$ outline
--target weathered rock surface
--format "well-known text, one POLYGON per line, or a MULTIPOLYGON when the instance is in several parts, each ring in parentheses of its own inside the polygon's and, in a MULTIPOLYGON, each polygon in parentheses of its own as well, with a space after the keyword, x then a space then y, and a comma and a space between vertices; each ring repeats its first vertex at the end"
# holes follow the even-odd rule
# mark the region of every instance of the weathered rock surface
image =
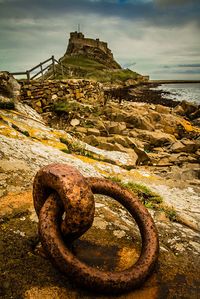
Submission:
POLYGON ((0 107, 3 108, 13 108, 15 103, 19 97, 20 93, 20 89, 21 87, 20 85, 9 72, 1 71, 0 72, 0 107))
MULTIPOLYGON (((58 162, 73 165, 85 176, 108 177, 116 177, 124 182, 134 182, 144 184, 162 196, 166 208, 158 209, 149 209, 157 225, 160 241, 160 252, 158 264, 151 275, 141 288, 120 296, 111 298, 161 299, 170 298, 198 298, 200 281, 199 259, 200 255, 200 218, 199 197, 200 191, 199 178, 198 147, 193 148, 197 143, 198 128, 193 127, 190 123, 170 112, 169 116, 164 108, 160 117, 154 106, 125 104, 123 111, 113 103, 113 109, 117 116, 117 108, 127 128, 130 124, 125 121, 130 113, 141 114, 141 118, 145 118, 152 126, 149 130, 129 128, 126 135, 111 134, 106 137, 90 135, 84 138, 94 138, 98 144, 100 138, 106 138, 110 145, 118 147, 118 151, 107 151, 85 143, 62 130, 54 129, 47 126, 41 116, 28 106, 18 107, 18 111, 0 110, 0 236, 0 265, 1 275, 0 296, 5 299, 14 298, 42 299, 47 298, 108 298, 79 288, 70 283, 50 262, 41 251, 38 237, 37 224, 37 218, 33 206, 31 192, 33 178, 39 168, 50 163, 58 162), (162 125, 162 118, 163 114, 173 119, 177 126, 173 129, 178 133, 175 137, 165 129, 166 125, 162 125), (147 166, 136 166, 137 162, 140 155, 145 155, 146 159, 155 160, 155 165, 147 166), (181 142, 176 148, 184 147, 189 150, 185 152, 170 151, 177 142, 181 142), (175 214, 176 222, 168 220, 175 214), (160 163, 171 164, 161 168, 160 163)), ((89 264, 100 269, 115 271, 126 269, 135 263, 140 253, 141 242, 138 229, 125 209, 114 201, 102 195, 95 196, 96 212, 93 227, 79 240, 75 241, 72 250, 80 259, 89 264)), ((106 130, 104 120, 108 122, 108 118, 101 118, 97 115, 99 127, 84 127, 76 126, 77 133, 82 127, 82 134, 87 136, 88 130, 97 129, 101 133, 100 126, 106 130)), ((109 121, 114 121, 111 112, 109 121)))

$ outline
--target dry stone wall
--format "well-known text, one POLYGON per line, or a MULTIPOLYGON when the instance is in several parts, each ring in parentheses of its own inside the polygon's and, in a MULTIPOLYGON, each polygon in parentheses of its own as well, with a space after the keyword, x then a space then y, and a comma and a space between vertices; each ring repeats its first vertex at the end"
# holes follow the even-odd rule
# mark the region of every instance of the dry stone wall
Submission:
POLYGON ((73 101, 75 100, 79 102, 86 103, 103 102, 104 95, 103 86, 99 83, 91 80, 73 79, 67 80, 50 80, 42 82, 36 81, 30 81, 28 84, 27 81, 21 81, 21 101, 27 104, 33 108, 38 112, 41 113, 49 110, 50 107, 60 100, 73 101))

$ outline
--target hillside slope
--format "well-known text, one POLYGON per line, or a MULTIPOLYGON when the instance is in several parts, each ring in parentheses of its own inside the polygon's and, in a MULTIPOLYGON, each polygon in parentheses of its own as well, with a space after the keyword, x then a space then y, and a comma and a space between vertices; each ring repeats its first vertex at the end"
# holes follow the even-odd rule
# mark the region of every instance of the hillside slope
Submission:
MULTIPOLYGON (((128 69, 122 69, 119 63, 115 60, 111 51, 108 47, 107 43, 103 42, 98 39, 85 38, 82 33, 72 32, 70 34, 70 38, 68 42, 68 46, 66 52, 59 60, 60 64, 55 65, 56 77, 57 79, 70 78, 85 78, 95 80, 101 82, 123 82, 129 79, 135 80, 141 76, 137 73, 128 69)), ((46 74, 46 78, 51 78, 53 73, 53 67, 46 74)))

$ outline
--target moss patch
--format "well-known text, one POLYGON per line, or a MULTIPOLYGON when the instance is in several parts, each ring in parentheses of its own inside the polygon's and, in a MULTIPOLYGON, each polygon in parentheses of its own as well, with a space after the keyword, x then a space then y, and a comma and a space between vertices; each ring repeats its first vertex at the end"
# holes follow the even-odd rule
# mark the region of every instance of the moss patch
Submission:
POLYGON ((14 102, 1 102, 0 100, 0 109, 6 109, 11 110, 15 108, 15 106, 14 102))
POLYGON ((161 196, 151 190, 147 187, 141 184, 130 182, 126 183, 122 182, 122 180, 117 177, 109 177, 112 181, 116 182, 127 189, 135 194, 147 208, 149 208, 153 209, 157 211, 163 211, 168 219, 171 221, 177 221, 177 214, 173 207, 170 207, 164 204, 161 196))

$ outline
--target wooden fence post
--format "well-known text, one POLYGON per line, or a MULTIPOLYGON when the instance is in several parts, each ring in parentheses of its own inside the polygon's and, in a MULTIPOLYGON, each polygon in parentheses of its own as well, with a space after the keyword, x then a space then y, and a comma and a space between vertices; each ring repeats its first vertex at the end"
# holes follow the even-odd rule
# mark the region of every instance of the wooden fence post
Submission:
POLYGON ((54 80, 55 78, 55 59, 53 55, 52 58, 52 62, 53 70, 54 80))
POLYGON ((64 77, 63 65, 62 62, 60 62, 61 66, 62 77, 64 77))
POLYGON ((43 68, 43 64, 41 63, 40 62, 40 66, 42 77, 42 82, 44 79, 43 68))
POLYGON ((29 82, 30 80, 30 72, 28 70, 26 71, 27 79, 29 82))

